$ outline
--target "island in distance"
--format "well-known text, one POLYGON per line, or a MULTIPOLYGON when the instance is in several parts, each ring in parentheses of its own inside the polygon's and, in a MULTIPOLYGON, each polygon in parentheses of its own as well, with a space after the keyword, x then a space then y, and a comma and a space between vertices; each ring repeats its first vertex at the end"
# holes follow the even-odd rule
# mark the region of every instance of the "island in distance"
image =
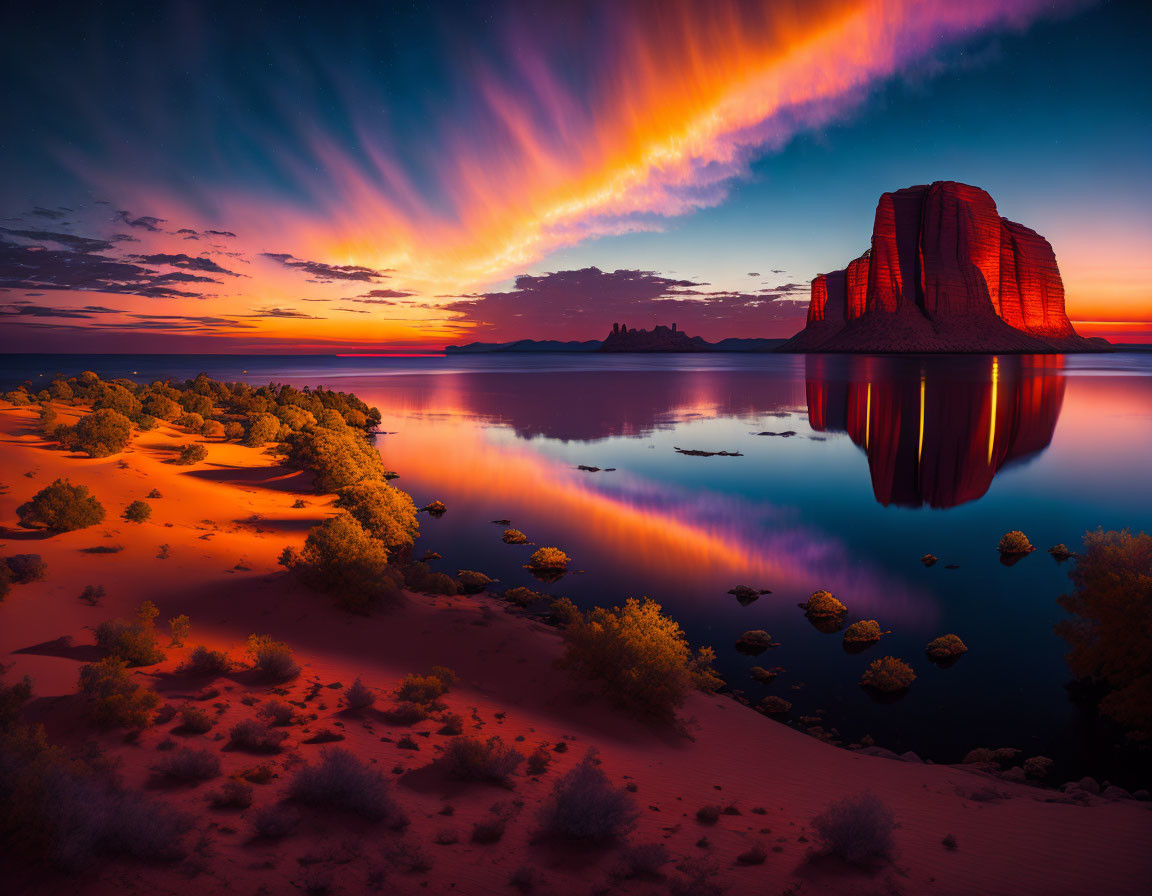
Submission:
POLYGON ((806 327, 790 339, 728 338, 713 344, 666 325, 649 331, 616 323, 603 341, 570 342, 525 340, 446 347, 447 354, 512 352, 692 353, 709 352, 1019 353, 1034 354, 1109 351, 1107 340, 1078 336, 1066 314, 1064 288, 1053 249, 1046 239, 1027 227, 1000 217, 994 199, 980 188, 947 180, 884 193, 878 203, 870 248, 843 269, 817 276, 812 283, 806 327))

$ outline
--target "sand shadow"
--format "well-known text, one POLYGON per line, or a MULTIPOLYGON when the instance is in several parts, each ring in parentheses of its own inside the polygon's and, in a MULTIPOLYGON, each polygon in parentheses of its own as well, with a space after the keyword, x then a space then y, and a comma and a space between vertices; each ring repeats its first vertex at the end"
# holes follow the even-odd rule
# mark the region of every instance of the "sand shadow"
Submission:
POLYGON ((283 464, 260 468, 213 465, 207 469, 188 470, 183 475, 215 482, 305 494, 314 494, 313 476, 306 471, 295 469, 283 464))
POLYGON ((42 540, 50 538, 53 534, 51 531, 44 529, 26 529, 14 527, 0 526, 0 539, 14 541, 25 541, 42 540))
POLYGON ((261 517, 257 519, 248 518, 232 520, 232 524, 255 531, 270 532, 276 531, 285 532, 307 532, 312 528, 324 522, 326 518, 273 518, 261 517))
POLYGON ((104 653, 95 645, 74 645, 71 636, 62 636, 54 640, 11 651, 15 654, 36 655, 69 659, 89 663, 96 662, 103 658, 104 653))

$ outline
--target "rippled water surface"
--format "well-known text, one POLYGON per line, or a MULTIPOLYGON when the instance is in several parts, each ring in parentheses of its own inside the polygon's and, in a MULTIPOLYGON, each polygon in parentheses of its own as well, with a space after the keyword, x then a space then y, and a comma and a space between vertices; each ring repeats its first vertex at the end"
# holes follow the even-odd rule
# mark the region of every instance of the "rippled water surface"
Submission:
POLYGON ((106 377, 190 377, 203 370, 216 379, 319 385, 355 392, 383 412, 379 450, 419 505, 440 498, 450 510, 438 521, 424 517, 421 547, 441 552, 443 569, 476 568, 511 584, 569 596, 582 606, 615 604, 632 595, 654 597, 682 624, 693 643, 714 645, 726 680, 755 700, 772 692, 794 703, 793 717, 819 713, 849 741, 870 733, 883 746, 952 762, 977 745, 1012 746, 1058 758, 1068 771, 1119 769, 1097 742, 1098 725, 1070 699, 1063 643, 1051 630, 1063 614, 1055 599, 1068 588, 1067 569, 1045 552, 1060 541, 1075 549, 1088 527, 1152 529, 1152 353, 1103 356, 918 358, 851 356, 477 356, 457 358, 8 357, 1 372, 8 381, 95 369, 106 377), (854 656, 843 651, 840 634, 818 632, 796 606, 816 589, 829 589, 849 606, 849 621, 875 618, 888 633, 880 644, 854 656), (543 586, 522 567, 531 548, 503 545, 496 519, 508 519, 537 543, 562 547, 580 571, 543 586), (867 662, 886 653, 908 660, 919 678, 897 703, 878 705, 856 684, 867 662), (950 631, 962 636, 971 651, 951 669, 938 669, 923 656, 926 641, 950 631), (1004 531, 1019 528, 1039 549, 1011 567, 1001 563, 995 546, 1004 531), (733 643, 747 629, 766 629, 781 646, 758 657, 742 656, 733 643), (726 591, 738 583, 773 592, 744 607, 726 591), (754 665, 786 669, 770 687, 749 679, 754 665), (676 448, 741 454, 705 457, 678 453, 676 448), (940 558, 930 569, 918 562, 929 551, 940 558))

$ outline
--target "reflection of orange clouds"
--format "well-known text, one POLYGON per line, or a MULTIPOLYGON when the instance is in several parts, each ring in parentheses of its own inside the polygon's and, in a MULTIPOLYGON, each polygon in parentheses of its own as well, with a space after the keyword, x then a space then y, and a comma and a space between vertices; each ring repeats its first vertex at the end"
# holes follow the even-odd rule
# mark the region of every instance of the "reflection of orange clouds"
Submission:
POLYGON ((904 586, 847 560, 838 542, 830 537, 795 526, 775 524, 767 532, 759 529, 766 507, 755 508, 728 497, 705 494, 674 495, 675 488, 656 488, 624 472, 612 473, 613 485, 625 487, 617 493, 599 492, 585 473, 575 473, 567 463, 543 456, 522 440, 492 439, 491 432, 454 418, 472 416, 464 408, 421 402, 419 426, 404 426, 404 420, 414 409, 404 400, 382 408, 384 429, 398 428, 402 435, 393 441, 383 440, 380 445, 387 466, 426 477, 445 501, 475 499, 511 518, 548 507, 550 517, 573 529, 583 545, 593 544, 592 557, 582 557, 568 545, 559 545, 573 554, 576 567, 593 564, 633 569, 655 585, 700 582, 710 587, 733 576, 800 589, 824 587, 853 595, 853 604, 864 610, 882 610, 890 616, 921 619, 934 611, 923 595, 915 596, 904 586))

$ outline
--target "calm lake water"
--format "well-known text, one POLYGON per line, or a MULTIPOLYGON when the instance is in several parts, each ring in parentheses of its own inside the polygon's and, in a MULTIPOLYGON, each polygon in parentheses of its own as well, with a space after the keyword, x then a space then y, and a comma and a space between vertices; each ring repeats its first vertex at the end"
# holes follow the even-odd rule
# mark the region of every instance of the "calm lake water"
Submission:
POLYGON ((969 357, 772 356, 482 356, 443 358, 9 356, 0 369, 7 383, 92 368, 107 378, 188 378, 203 370, 216 379, 318 385, 354 392, 383 412, 379 450, 419 505, 440 498, 450 510, 438 521, 424 516, 420 548, 442 552, 441 569, 476 568, 513 585, 569 596, 582 606, 618 604, 627 596, 651 596, 682 624, 693 643, 714 645, 723 677, 755 701, 771 692, 794 703, 792 717, 819 713, 850 742, 870 733, 881 746, 954 762, 973 746, 1009 746, 1058 759, 1065 775, 1110 774, 1122 782, 1147 784, 1131 760, 1107 750, 1098 721, 1070 698, 1064 643, 1052 633, 1069 570, 1045 552, 1057 542, 1076 549, 1086 528, 1152 529, 1152 353, 1101 356, 969 357), (816 589, 829 589, 849 606, 849 621, 875 618, 890 635, 861 654, 846 654, 839 634, 816 631, 796 606, 816 589), (562 547, 579 570, 550 585, 539 584, 522 566, 532 548, 503 545, 496 519, 508 519, 535 543, 562 547), (910 661, 919 677, 903 700, 875 703, 856 683, 870 659, 888 654, 910 661), (923 654, 927 641, 952 631, 971 649, 952 669, 937 669, 923 654), (1039 549, 1011 567, 1001 564, 995 544, 1008 529, 1022 529, 1039 549), (766 629, 780 646, 756 658, 737 653, 733 643, 748 629, 766 629), (745 607, 726 591, 737 583, 773 591, 745 607), (769 687, 750 680, 748 670, 756 665, 786 669, 769 687), (688 456, 675 449, 739 452, 742 456, 688 456), (918 562, 929 551, 940 558, 930 569, 918 562), (576 469, 581 465, 615 469, 593 473, 576 469))

